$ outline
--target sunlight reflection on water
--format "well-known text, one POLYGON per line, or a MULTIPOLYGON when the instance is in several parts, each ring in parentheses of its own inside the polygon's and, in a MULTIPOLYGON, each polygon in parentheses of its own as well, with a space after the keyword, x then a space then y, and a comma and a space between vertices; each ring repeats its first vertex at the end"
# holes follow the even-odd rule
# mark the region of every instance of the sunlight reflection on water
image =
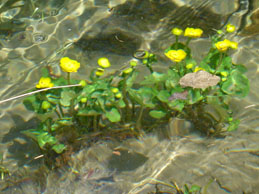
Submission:
MULTIPOLYGON (((248 1, 242 1, 242 6, 235 0, 229 2, 223 1, 160 1, 129 1, 123 0, 103 1, 71 0, 54 2, 50 0, 47 4, 38 3, 39 10, 34 14, 32 9, 22 5, 19 13, 7 12, 13 15, 17 24, 12 26, 6 12, 1 12, 1 17, 6 19, 0 30, 4 35, 0 40, 0 92, 1 100, 23 93, 29 89, 33 88, 40 76, 40 69, 47 65, 52 67, 57 76, 61 74, 57 63, 62 56, 68 56, 78 60, 83 65, 76 77, 81 78, 89 74, 90 70, 96 66, 97 57, 104 56, 109 57, 113 65, 111 71, 115 70, 133 58, 134 52, 139 49, 148 49, 157 54, 160 61, 155 68, 162 70, 170 64, 164 59, 163 51, 174 40, 170 33, 171 27, 176 26, 185 27, 190 25, 203 28, 207 36, 214 32, 212 28, 219 29, 229 21, 240 27, 238 34, 231 38, 239 43, 239 49, 233 53, 233 60, 237 63, 244 63, 248 68, 247 74, 251 82, 251 93, 244 99, 233 99, 232 106, 236 117, 240 118, 242 122, 238 131, 232 133, 224 139, 206 139, 193 134, 188 137, 173 137, 169 140, 158 134, 146 136, 140 140, 130 139, 124 142, 99 142, 95 145, 74 155, 68 170, 61 170, 60 174, 56 172, 50 172, 44 187, 46 193, 146 193, 154 191, 153 178, 169 182, 174 179, 181 186, 186 183, 199 185, 204 187, 210 180, 214 180, 208 189, 208 193, 226 193, 225 187, 234 193, 247 192, 254 193, 259 190, 257 182, 258 176, 258 128, 259 117, 258 110, 258 74, 259 48, 258 41, 259 37, 258 26, 258 10, 247 10, 248 1), (128 170, 116 171, 116 166, 108 170, 108 164, 114 150, 118 146, 147 159, 140 162, 138 167, 132 171, 128 170), (244 17, 248 15, 251 21, 244 24, 244 17), (70 169, 77 169, 79 173, 75 173, 70 169)), ((41 154, 38 148, 30 149, 34 144, 20 134, 21 130, 31 128, 36 126, 37 121, 33 120, 34 114, 25 110, 20 100, 0 105, 1 109, 1 118, 0 135, 1 143, 0 152, 4 154, 4 164, 14 172, 24 170, 23 165, 30 170, 26 162, 41 154)), ((193 41, 191 46, 197 59, 201 59, 209 45, 207 37, 193 41)), ((13 186, 2 192, 11 193, 15 190, 20 193, 27 189, 29 193, 38 193, 39 189, 34 182, 20 182, 19 189, 13 186)), ((255 9, 259 1, 252 1, 255 9)), ((0 8, 8 1, 3 1, 0 8)))

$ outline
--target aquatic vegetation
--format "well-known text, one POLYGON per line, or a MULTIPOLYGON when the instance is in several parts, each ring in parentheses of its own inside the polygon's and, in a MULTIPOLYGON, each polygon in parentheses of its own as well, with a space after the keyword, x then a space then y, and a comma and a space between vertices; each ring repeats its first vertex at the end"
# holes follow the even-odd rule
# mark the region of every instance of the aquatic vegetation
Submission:
POLYGON ((201 192, 201 187, 197 185, 192 185, 190 188, 186 183, 183 188, 184 189, 179 188, 179 187, 176 182, 172 181, 169 182, 171 183, 167 183, 157 179, 151 179, 152 184, 155 184, 155 192, 149 192, 149 194, 158 194, 167 193, 174 194, 176 191, 176 194, 194 194, 205 193, 206 191, 206 187, 203 191, 205 192, 201 192), (163 189, 163 191, 158 187, 160 186, 167 187, 169 189, 174 191, 174 192, 163 189))
POLYGON ((107 57, 100 58, 97 62, 98 66, 92 71, 89 79, 81 80, 70 79, 70 72, 77 72, 81 64, 75 60, 65 57, 60 60, 60 67, 67 74, 66 78, 62 77, 50 79, 48 71, 44 70, 42 77, 35 88, 54 87, 26 98, 24 104, 28 110, 36 112, 41 122, 37 128, 22 132, 35 140, 43 151, 52 150, 59 154, 70 147, 83 136, 94 132, 103 133, 109 131, 124 131, 129 134, 140 135, 142 130, 151 130, 153 125, 167 123, 171 117, 177 117, 191 121, 196 129, 209 136, 221 135, 225 132, 235 130, 238 126, 240 120, 234 119, 229 104, 232 97, 245 97, 249 91, 249 81, 245 75, 246 69, 243 65, 233 63, 228 53, 229 48, 236 49, 238 44, 224 38, 224 34, 234 31, 230 25, 229 30, 219 32, 211 38, 211 47, 207 54, 199 64, 192 56, 191 51, 188 45, 192 38, 200 38, 203 32, 200 28, 186 28, 183 35, 188 37, 185 43, 179 42, 178 38, 184 31, 176 27, 171 32, 176 37, 175 42, 164 51, 165 56, 171 60, 171 64, 166 72, 155 72, 152 66, 157 60, 156 55, 147 51, 139 51, 134 55, 137 60, 130 61, 128 65, 112 74, 106 75, 104 71, 112 65, 107 57), (138 68, 142 64, 149 70, 150 74, 145 76, 141 82, 138 68), (71 84, 78 87, 58 87, 71 84))
POLYGON ((5 180, 4 179, 6 175, 10 176, 10 172, 3 164, 3 155, 4 154, 0 153, 0 172, 1 180, 5 180))

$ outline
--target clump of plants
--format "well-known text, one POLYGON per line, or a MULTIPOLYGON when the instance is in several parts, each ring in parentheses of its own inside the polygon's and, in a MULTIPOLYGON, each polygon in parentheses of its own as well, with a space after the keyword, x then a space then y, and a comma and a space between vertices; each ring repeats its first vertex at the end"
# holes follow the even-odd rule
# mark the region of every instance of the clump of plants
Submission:
POLYGON ((211 136, 222 134, 223 132, 235 130, 239 124, 239 120, 233 118, 232 112, 229 107, 230 100, 234 97, 245 97, 249 91, 249 81, 245 75, 246 69, 243 65, 233 63, 228 51, 239 48, 237 43, 224 38, 226 34, 233 32, 236 28, 230 24, 224 30, 218 31, 211 39, 211 47, 206 56, 199 64, 193 57, 189 45, 191 40, 202 36, 203 31, 199 28, 173 29, 172 33, 175 37, 175 42, 168 47, 163 54, 172 62, 166 72, 157 72, 153 69, 153 65, 157 60, 156 55, 145 51, 136 53, 136 59, 129 62, 128 66, 112 74, 106 75, 105 70, 111 66, 108 58, 103 57, 98 60, 99 67, 92 71, 90 77, 84 80, 71 79, 71 73, 77 72, 80 67, 80 63, 67 57, 63 57, 60 61, 60 67, 67 76, 52 79, 45 70, 37 85, 33 95, 26 98, 23 102, 27 109, 36 112, 40 120, 38 128, 27 130, 23 132, 36 141, 42 150, 53 150, 59 154, 63 152, 74 142, 83 136, 94 132, 99 133, 125 131, 138 136, 141 131, 151 129, 153 124, 167 123, 173 116, 191 121, 196 129, 201 131, 205 134, 211 136), (144 65, 150 73, 140 81, 141 76, 138 70, 138 65, 144 65), (182 35, 186 37, 186 42, 180 42, 178 38, 182 35))

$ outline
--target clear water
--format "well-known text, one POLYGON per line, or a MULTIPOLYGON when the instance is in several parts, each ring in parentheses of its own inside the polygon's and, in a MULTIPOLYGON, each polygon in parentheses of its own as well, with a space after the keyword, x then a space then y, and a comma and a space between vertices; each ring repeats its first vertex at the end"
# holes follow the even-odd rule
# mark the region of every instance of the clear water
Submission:
MULTIPOLYGON (((90 147, 74 154, 69 166, 55 171, 45 171, 41 166, 44 160, 44 156, 38 159, 34 158, 42 154, 36 145, 21 134, 21 130, 32 128, 37 124, 32 113, 25 110, 22 104, 22 99, 0 104, 0 151, 3 155, 3 165, 10 170, 14 177, 12 181, 0 180, 0 193, 42 193, 47 194, 60 193, 64 194, 79 193, 147 193, 155 191, 155 179, 169 183, 174 180, 179 186, 196 184, 207 188, 207 193, 215 194, 234 193, 259 193, 259 162, 258 158, 259 148, 258 84, 259 38, 259 0, 231 0, 227 1, 223 0, 130 0, 48 0, 44 1, 36 0, 1 0, 0 8, 0 100, 21 94, 34 87, 40 77, 41 67, 50 66, 56 76, 61 74, 58 64, 61 57, 68 56, 77 60, 82 64, 78 73, 72 76, 79 78, 87 77, 91 69, 96 66, 97 59, 102 56, 108 57, 112 64, 112 72, 132 59, 135 51, 139 49, 146 49, 158 55, 159 61, 156 65, 156 69, 163 70, 169 63, 164 59, 163 51, 174 40, 169 31, 175 26, 183 27, 194 26, 204 29, 206 37, 191 44, 197 59, 201 59, 209 45, 208 36, 214 33, 214 29, 219 29, 229 22, 238 26, 238 32, 230 38, 239 43, 239 49, 233 53, 234 62, 245 64, 249 70, 247 74, 251 82, 251 93, 244 99, 233 99, 232 108, 235 113, 235 117, 240 118, 242 122, 238 130, 233 132, 223 139, 209 139, 194 135, 183 134, 184 138, 173 136, 177 131, 186 130, 189 126, 181 121, 177 120, 154 134, 148 135, 138 140, 134 139, 129 139, 122 142, 110 141, 101 141, 90 147), (120 158, 112 151, 120 149, 120 158)), ((171 188, 160 186, 161 190, 169 190, 171 188)))

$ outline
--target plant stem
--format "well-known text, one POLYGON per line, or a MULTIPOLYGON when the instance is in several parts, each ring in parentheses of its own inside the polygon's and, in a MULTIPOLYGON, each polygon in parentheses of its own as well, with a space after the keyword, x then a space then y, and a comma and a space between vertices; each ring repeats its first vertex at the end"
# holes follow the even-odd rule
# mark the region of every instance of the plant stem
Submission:
POLYGON ((191 38, 189 36, 186 42, 186 48, 191 40, 191 38))
POLYGON ((175 38, 176 49, 178 49, 178 42, 179 36, 176 35, 175 37, 176 39, 175 38))
POLYGON ((150 64, 149 63, 146 65, 152 75, 153 71, 154 72, 150 64))
POLYGON ((64 117, 64 113, 62 108, 60 104, 58 104, 59 111, 61 115, 61 118, 64 117))
POLYGON ((70 72, 67 72, 67 77, 68 85, 70 85, 70 72))
POLYGON ((59 118, 60 120, 62 118, 60 113, 58 111, 56 106, 55 111, 55 112, 59 118))
POLYGON ((224 53, 220 53, 220 57, 216 68, 217 68, 221 65, 223 57, 224 57, 224 53))
POLYGON ((93 126, 95 133, 97 130, 97 115, 94 115, 93 118, 93 126))
POLYGON ((136 124, 136 129, 139 130, 140 130, 142 125, 141 124, 142 117, 144 109, 144 107, 145 106, 141 105, 139 114, 136 124))
POLYGON ((125 108, 125 122, 128 122, 131 116, 130 113, 129 109, 130 110, 129 102, 127 98, 127 87, 126 83, 128 76, 125 76, 123 82, 123 90, 122 88, 123 99, 125 103, 126 107, 125 108))

